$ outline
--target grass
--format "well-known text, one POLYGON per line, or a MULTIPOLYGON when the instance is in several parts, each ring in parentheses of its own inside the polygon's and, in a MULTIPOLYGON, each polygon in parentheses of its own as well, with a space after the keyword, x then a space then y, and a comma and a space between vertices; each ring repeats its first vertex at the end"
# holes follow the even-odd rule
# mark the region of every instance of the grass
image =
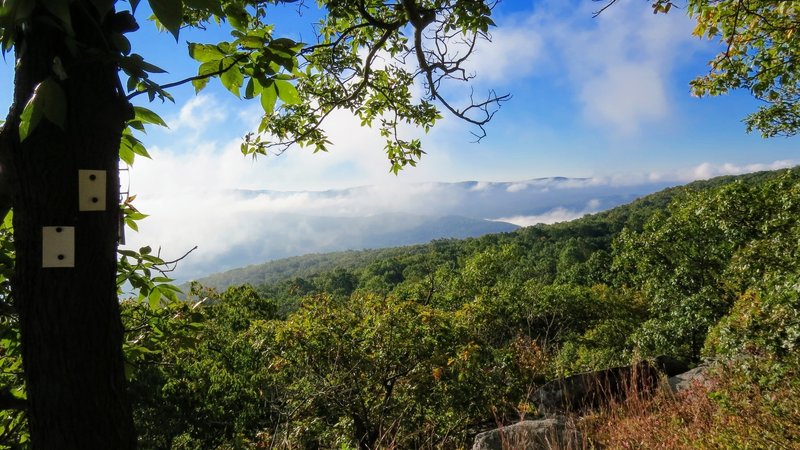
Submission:
POLYGON ((737 362, 737 366, 721 367, 702 382, 695 382, 693 387, 675 395, 664 385, 651 397, 632 395, 623 401, 612 404, 600 413, 581 419, 578 426, 587 438, 586 448, 636 449, 800 449, 800 382, 796 368, 758 363, 754 364, 737 362), (775 370, 782 373, 776 378, 775 370))

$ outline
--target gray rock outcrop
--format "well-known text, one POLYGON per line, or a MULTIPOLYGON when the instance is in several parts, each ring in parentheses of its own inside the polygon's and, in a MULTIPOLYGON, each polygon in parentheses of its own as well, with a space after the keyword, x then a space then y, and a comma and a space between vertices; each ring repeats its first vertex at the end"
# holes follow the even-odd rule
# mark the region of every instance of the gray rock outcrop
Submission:
POLYGON ((694 384, 698 383, 702 384, 706 382, 706 376, 709 369, 708 365, 704 364, 695 368, 669 378, 668 381, 670 387, 673 392, 679 393, 688 389, 694 384))
POLYGON ((583 414, 606 406, 615 401, 624 401, 629 395, 651 395, 664 377, 670 377, 670 383, 690 383, 695 377, 685 364, 671 357, 660 356, 651 361, 642 361, 631 366, 616 367, 600 371, 578 374, 548 382, 533 393, 531 400, 537 407, 537 412, 546 418, 539 420, 528 420, 478 434, 473 445, 473 450, 534 450, 556 448, 581 448, 581 436, 574 426, 569 426, 562 414, 583 414))
POLYGON ((553 448, 579 448, 575 445, 580 443, 581 437, 578 431, 568 425, 567 421, 560 416, 546 419, 522 421, 518 423, 478 434, 475 440, 472 450, 547 450, 553 448))
POLYGON ((540 414, 584 412, 599 408, 625 396, 634 384, 649 389, 654 386, 658 378, 658 372, 648 365, 641 365, 632 367, 618 367, 594 372, 578 374, 548 382, 533 393, 532 400, 540 414))
POLYGON ((545 415, 559 413, 581 413, 601 408, 615 401, 622 401, 629 395, 648 395, 654 391, 663 375, 671 376, 689 369, 685 365, 670 357, 661 356, 652 361, 642 361, 631 366, 616 367, 598 371, 578 374, 548 382, 534 392, 532 399, 539 413, 545 415))

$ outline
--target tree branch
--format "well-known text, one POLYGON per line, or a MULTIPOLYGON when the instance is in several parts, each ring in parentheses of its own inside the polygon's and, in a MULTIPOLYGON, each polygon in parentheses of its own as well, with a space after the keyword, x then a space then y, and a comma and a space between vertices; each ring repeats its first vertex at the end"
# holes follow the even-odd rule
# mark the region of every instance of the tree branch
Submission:
MULTIPOLYGON (((435 21, 435 16, 418 10, 414 0, 403 0, 404 5, 411 16, 410 20, 414 28, 414 49, 419 67, 425 77, 431 97, 440 101, 445 108, 457 117, 480 128, 480 133, 472 133, 479 141, 487 135, 484 127, 493 117, 496 111, 490 111, 489 107, 496 104, 499 108, 501 103, 510 99, 510 94, 498 96, 491 90, 486 101, 475 103, 471 93, 470 98, 470 105, 462 109, 455 108, 439 91, 438 87, 444 78, 453 78, 452 74, 461 71, 460 65, 474 50, 475 41, 473 40, 464 56, 454 61, 448 61, 442 56, 439 61, 432 63, 428 61, 422 41, 425 28, 435 21), (483 113, 483 118, 477 119, 469 116, 468 113, 477 109, 483 113), (437 79, 433 78, 437 69, 443 74, 437 79)), ((469 79, 464 73, 460 79, 469 79)))
MULTIPOLYGON (((596 18, 599 16, 606 10, 616 3, 619 0, 609 0, 605 5, 598 10, 593 13, 591 17, 596 18)), ((605 1, 603 0, 592 0, 596 2, 601 1, 605 1)))
MULTIPOLYGON (((180 257, 170 261, 163 261, 158 265, 166 267, 163 269, 156 267, 156 269, 163 275, 173 271, 177 268, 177 264, 199 247, 195 246, 183 254, 180 257)), ((157 255, 160 258, 161 249, 160 246, 157 255)))
MULTIPOLYGON (((182 85, 193 81, 205 79, 221 75, 229 70, 248 57, 249 57, 249 54, 243 54, 234 59, 232 63, 226 67, 210 73, 202 75, 193 76, 175 82, 159 85, 162 90, 182 85)), ((138 91, 126 96, 127 101, 135 97, 146 92, 147 91, 138 91)))

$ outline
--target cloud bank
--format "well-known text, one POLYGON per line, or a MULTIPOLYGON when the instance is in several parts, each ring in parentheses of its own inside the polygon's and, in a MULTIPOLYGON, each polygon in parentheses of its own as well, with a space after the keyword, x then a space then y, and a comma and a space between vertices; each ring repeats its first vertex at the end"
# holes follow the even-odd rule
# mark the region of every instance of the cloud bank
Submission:
MULTIPOLYGON (((195 146, 191 152, 178 153, 157 148, 152 151, 156 163, 145 160, 137 161, 132 173, 133 193, 137 194, 136 206, 150 216, 140 224, 141 233, 128 233, 128 246, 135 248, 145 245, 161 247, 165 257, 176 257, 196 245, 200 248, 183 261, 176 274, 179 278, 186 279, 225 269, 292 255, 348 248, 361 248, 366 243, 360 238, 371 233, 402 233, 422 224, 422 217, 461 216, 474 219, 508 222, 521 226, 564 221, 609 208, 665 187, 714 176, 790 167, 798 162, 787 160, 746 165, 705 163, 678 171, 575 178, 547 178, 508 182, 475 181, 454 183, 412 182, 391 178, 389 182, 358 187, 316 191, 300 190, 281 191, 257 189, 265 184, 261 160, 256 164, 240 155, 236 141, 220 145, 213 142, 195 146)), ((324 164, 302 168, 310 173, 327 170, 324 164)), ((285 169, 288 175, 302 176, 302 169, 285 169)), ((340 163, 346 163, 349 158, 338 156, 340 163)))

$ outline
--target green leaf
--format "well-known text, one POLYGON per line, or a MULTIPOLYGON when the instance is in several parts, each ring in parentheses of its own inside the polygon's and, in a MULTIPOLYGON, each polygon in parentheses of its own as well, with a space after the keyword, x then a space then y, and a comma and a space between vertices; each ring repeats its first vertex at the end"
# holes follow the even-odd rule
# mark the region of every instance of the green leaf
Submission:
POLYGON ((301 100, 298 92, 294 85, 287 81, 283 80, 276 80, 275 85, 279 97, 285 104, 290 105, 300 104, 301 100))
POLYGON ((251 99, 259 95, 261 91, 261 87, 253 78, 249 78, 247 83, 245 87, 245 91, 244 98, 247 99, 251 99))
POLYGON ((127 91, 130 92, 134 91, 137 87, 138 83, 138 79, 135 77, 129 77, 128 81, 127 82, 127 91))
POLYGON ((120 159, 128 165, 132 165, 135 159, 135 155, 131 149, 130 145, 126 145, 124 138, 121 143, 119 151, 119 155, 120 159))
POLYGON ((264 47, 265 43, 263 39, 264 38, 260 38, 252 36, 245 36, 239 40, 239 44, 244 48, 254 50, 260 49, 264 47))
POLYGON ((192 80, 192 84, 195 89, 196 94, 200 92, 201 90, 205 88, 209 81, 209 78, 200 78, 202 79, 198 79, 192 80))
POLYGON ((260 100, 265 113, 268 114, 272 114, 274 110, 277 99, 277 92, 274 84, 270 79, 266 85, 262 87, 260 100))
POLYGON ((38 99, 39 94, 37 90, 34 90, 34 94, 26 104, 20 117, 19 134, 20 141, 24 141, 38 124, 43 114, 42 108, 38 99))
POLYGON ((208 75, 218 71, 220 67, 220 61, 210 61, 204 63, 199 66, 198 71, 198 76, 207 76, 203 78, 192 80, 192 84, 195 88, 195 92, 197 93, 204 89, 208 83, 211 77, 208 75))
POLYGON ((166 71, 152 64, 145 62, 143 57, 140 55, 135 53, 128 56, 124 56, 119 59, 119 66, 128 74, 133 77, 143 78, 147 78, 147 74, 144 72, 157 73, 166 73, 166 71))
POLYGON ((225 88, 238 97, 240 97, 240 92, 244 79, 243 75, 237 66, 232 66, 228 68, 234 62, 230 57, 220 61, 220 69, 229 68, 220 75, 220 80, 225 88))
MULTIPOLYGON (((121 136, 119 153, 120 159, 129 165, 133 164, 136 154, 147 158, 151 158, 141 141, 132 135, 129 128, 126 128, 121 136)), ((129 217, 133 217, 134 212, 129 215, 129 217)))
POLYGON ((60 85, 52 78, 48 78, 37 85, 32 96, 26 104, 20 117, 20 124, 19 129, 20 141, 24 141, 38 125, 42 117, 47 119, 64 130, 66 119, 66 97, 60 85))
POLYGON ((234 29, 242 32, 246 31, 248 19, 249 16, 247 12, 243 7, 238 4, 230 4, 225 7, 224 12, 228 21, 234 29))
POLYGON ((189 43, 188 46, 189 56, 200 62, 204 62, 217 61, 225 57, 225 55, 216 45, 205 44, 189 43))
POLYGON ((146 158, 151 159, 151 157, 142 143, 137 138, 136 141, 134 145, 132 145, 132 151, 136 154, 142 156, 146 158))
POLYGON ((278 47, 285 51, 292 53, 296 53, 295 49, 299 44, 302 49, 302 44, 287 38, 279 38, 271 41, 269 44, 270 48, 278 47))
POLYGON ((162 69, 159 67, 141 60, 140 65, 140 67, 145 71, 151 73, 167 73, 166 70, 162 69))
POLYGON ((119 33, 112 33, 110 36, 111 41, 115 48, 120 51, 124 56, 130 54, 131 46, 130 42, 123 34, 119 33))
POLYGON ((138 106, 134 106, 135 119, 139 120, 144 123, 157 125, 162 127, 169 128, 162 118, 152 111, 146 108, 138 106))
POLYGON ((157 309, 160 305, 161 296, 161 292, 159 290, 155 289, 151 291, 148 297, 148 301, 149 305, 152 309, 157 309))
POLYGON ((183 0, 148 0, 148 1, 155 16, 164 28, 171 32, 177 41, 183 16, 183 0))
POLYGON ((138 258, 138 254, 135 251, 131 250, 122 249, 118 250, 118 253, 124 256, 127 256, 133 258, 138 258))
POLYGON ((220 61, 218 60, 206 62, 200 65, 198 69, 198 76, 205 76, 218 71, 220 68, 220 61))
POLYGON ((138 120, 132 120, 128 122, 128 126, 141 132, 146 133, 146 130, 142 121, 138 120))

